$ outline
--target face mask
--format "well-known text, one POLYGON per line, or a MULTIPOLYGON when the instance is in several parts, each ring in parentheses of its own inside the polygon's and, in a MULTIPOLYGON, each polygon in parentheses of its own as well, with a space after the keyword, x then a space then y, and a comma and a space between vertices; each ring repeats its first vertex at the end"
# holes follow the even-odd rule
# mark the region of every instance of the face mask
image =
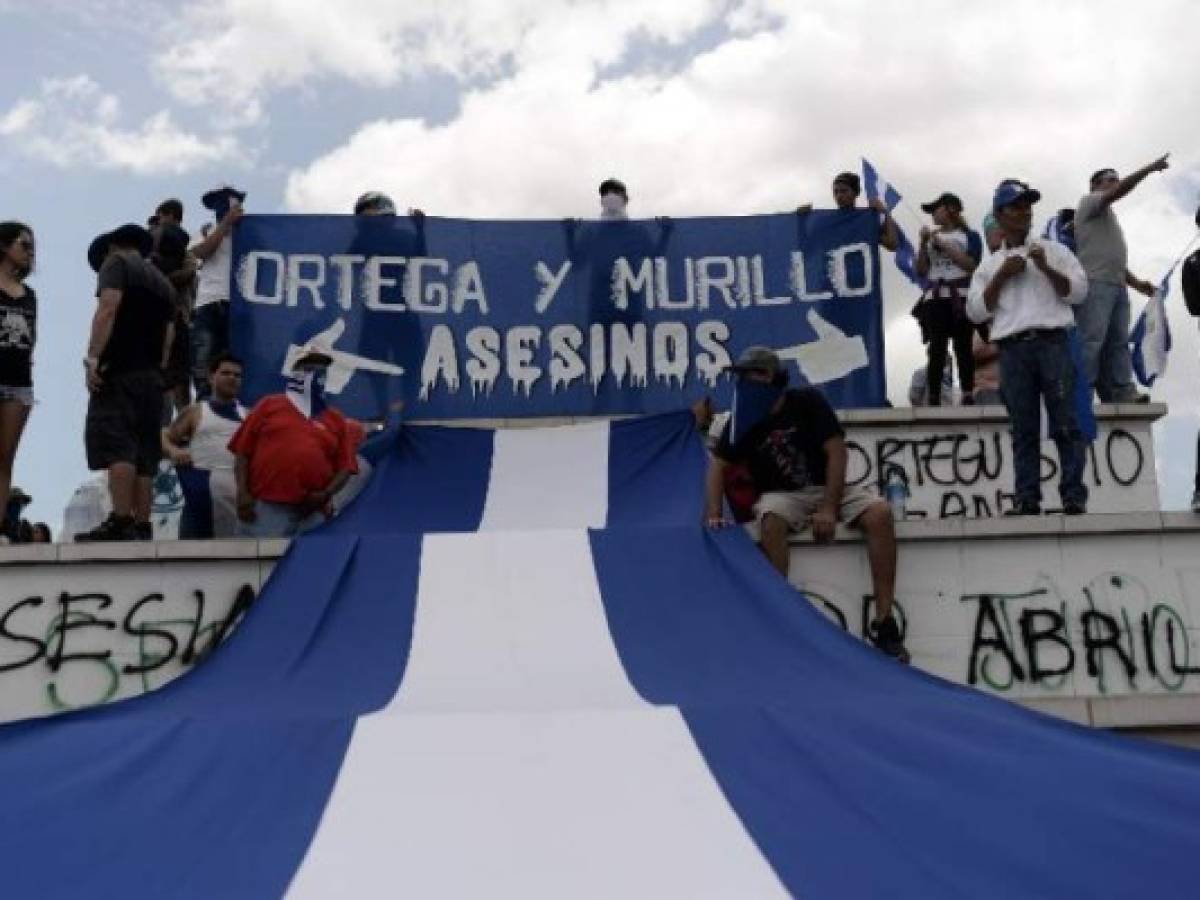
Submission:
POLYGON ((326 374, 324 368, 299 372, 287 378, 285 395, 301 414, 310 419, 316 418, 326 407, 324 392, 326 374))
POLYGON ((731 414, 730 437, 731 443, 736 444, 756 425, 765 419, 771 412, 775 404, 784 393, 785 388, 783 384, 765 383, 742 377, 735 384, 731 414))
POLYGON ((225 218, 230 208, 230 199, 227 195, 214 202, 213 210, 215 219, 218 223, 225 218))
POLYGON ((627 218, 626 209, 627 203, 626 199, 619 194, 610 192, 601 196, 601 218, 606 219, 623 219, 627 218))

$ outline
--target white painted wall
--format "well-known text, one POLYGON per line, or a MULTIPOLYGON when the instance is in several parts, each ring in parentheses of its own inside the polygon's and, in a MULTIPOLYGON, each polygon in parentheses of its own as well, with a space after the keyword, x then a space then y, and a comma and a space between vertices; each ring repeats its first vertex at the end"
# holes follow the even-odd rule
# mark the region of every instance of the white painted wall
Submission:
MULTIPOLYGON (((892 465, 902 469, 910 487, 909 516, 914 519, 977 518, 999 515, 1012 506, 1013 472, 1011 444, 1007 419, 1002 408, 957 407, 848 411, 841 414, 850 450, 847 479, 852 483, 877 483, 892 465)), ((1107 405, 1098 407, 1099 436, 1090 449, 1085 481, 1090 491, 1089 511, 1105 513, 1160 509, 1155 471, 1152 423, 1166 412, 1163 405, 1107 405)), ((1043 509, 1058 509, 1058 457, 1052 441, 1042 443, 1043 509)))
POLYGON ((112 545, 96 549, 72 545, 6 548, 0 558, 0 722, 42 716, 135 696, 161 686, 200 662, 223 631, 227 635, 240 619, 239 594, 243 606, 257 596, 274 562, 273 556, 261 557, 257 541, 212 543, 202 558, 192 558, 200 548, 165 544, 112 545), (156 550, 177 546, 180 555, 156 555, 156 550))

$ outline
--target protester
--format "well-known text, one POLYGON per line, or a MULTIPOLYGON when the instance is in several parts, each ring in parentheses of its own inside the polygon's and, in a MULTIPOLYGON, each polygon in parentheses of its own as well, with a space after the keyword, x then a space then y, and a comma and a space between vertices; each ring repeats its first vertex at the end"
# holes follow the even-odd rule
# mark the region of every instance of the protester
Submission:
POLYGON ((208 367, 210 359, 229 348, 229 307, 232 257, 232 232, 244 213, 245 192, 223 184, 203 195, 202 205, 214 213, 215 225, 192 249, 192 255, 202 262, 197 277, 193 316, 191 324, 191 370, 197 398, 206 397, 208 389, 208 367))
POLYGON ((164 372, 165 414, 168 418, 190 405, 189 324, 191 299, 194 291, 196 267, 187 250, 190 239, 188 233, 170 217, 162 216, 152 233, 155 242, 150 260, 168 280, 175 292, 175 303, 173 317, 173 338, 164 372))
POLYGON ((959 375, 962 403, 973 404, 974 370, 971 342, 975 327, 965 313, 966 294, 971 275, 982 257, 982 240, 978 234, 966 226, 962 202, 956 195, 947 192, 930 202, 922 205, 923 210, 932 215, 936 228, 921 228, 916 265, 916 272, 931 283, 920 303, 922 329, 928 336, 929 369, 926 381, 930 406, 941 406, 942 375, 946 365, 948 344, 952 342, 959 375))
POLYGON ((39 522, 32 525, 32 532, 31 543, 52 543, 53 541, 51 530, 47 524, 43 522, 39 522))
POLYGON ((178 227, 182 227, 184 215, 184 208, 182 202, 176 198, 169 198, 160 203, 156 209, 153 218, 158 226, 171 225, 178 227))
POLYGON ((105 521, 90 531, 75 537, 81 541, 99 541, 151 539, 150 516, 153 480, 161 454, 160 437, 163 401, 161 368, 165 365, 173 333, 174 294, 165 277, 144 258, 150 253, 153 241, 149 231, 135 224, 127 224, 97 237, 88 249, 88 261, 98 274, 97 303, 84 362, 86 383, 90 395, 85 430, 85 443, 90 470, 107 470, 112 512, 105 521))
MULTIPOLYGON (((841 210, 849 210, 854 209, 861 191, 861 180, 858 174, 846 171, 838 174, 834 179, 832 185, 832 193, 836 207, 841 210)), ((894 253, 899 245, 898 227, 882 198, 876 198, 870 202, 870 208, 880 214, 881 230, 879 241, 880 245, 894 253)))
POLYGON ((1075 238, 1079 260, 1088 278, 1088 292, 1085 301, 1075 309, 1075 316, 1083 346, 1083 366, 1088 381, 1102 402, 1147 402, 1150 397, 1137 391, 1134 385, 1129 341, 1130 305, 1127 286, 1149 296, 1155 295, 1155 285, 1133 275, 1127 268, 1127 249, 1124 234, 1111 205, 1131 193, 1150 173, 1165 171, 1169 164, 1165 155, 1122 178, 1111 168, 1100 169, 1091 176, 1088 193, 1079 201, 1074 220, 1075 238))
POLYGON ((628 219, 627 209, 629 200, 627 188, 624 183, 615 178, 606 178, 599 186, 600 205, 601 209, 600 216, 601 220, 618 221, 623 221, 628 219))
POLYGON ((972 349, 975 366, 974 404, 979 405, 1003 405, 1000 376, 999 349, 996 344, 984 338, 979 332, 973 336, 972 349))
POLYGON ((242 362, 226 351, 211 359, 209 375, 210 397, 187 407, 162 433, 162 451, 176 468, 184 498, 184 505, 179 524, 179 539, 200 539, 230 537, 237 533, 236 488, 234 477, 234 456, 227 446, 246 416, 246 410, 238 400, 243 374, 242 362))
POLYGON ((268 395, 258 402, 231 439, 228 447, 235 455, 237 510, 243 535, 262 538, 290 536, 313 528, 332 514, 331 500, 356 470, 356 436, 343 415, 324 401, 324 377, 331 359, 323 349, 309 346, 293 364, 284 394, 268 395))
POLYGON ((1063 244, 1043 239, 1029 239, 1033 204, 1040 200, 1041 194, 1023 182, 1009 179, 998 184, 993 196, 993 210, 1005 234, 1003 246, 980 265, 973 276, 968 299, 968 314, 977 324, 991 320, 991 339, 999 345, 1003 396, 1011 420, 1015 478, 1013 515, 1040 515, 1040 412, 1043 401, 1060 460, 1060 495, 1064 513, 1072 515, 1085 513, 1088 493, 1082 479, 1086 446, 1074 409, 1075 368, 1068 349, 1068 330, 1075 323, 1071 308, 1083 301, 1088 281, 1078 261, 1063 244))
POLYGON ((712 454, 706 482, 706 522, 711 529, 727 525, 722 508, 727 466, 744 462, 759 496, 752 508, 751 532, 757 531, 761 548, 773 566, 786 577, 789 569, 789 534, 811 526, 816 542, 830 543, 840 518, 864 531, 877 610, 867 636, 881 651, 906 663, 909 658, 892 612, 897 553, 891 508, 867 488, 845 485, 847 450, 842 429, 836 415, 822 394, 814 388, 786 389, 787 377, 775 352, 763 347, 750 347, 730 369, 737 375, 733 412, 712 454))
MULTIPOLYGON (((928 348, 926 348, 926 364, 918 366, 914 371, 910 379, 908 395, 910 407, 923 407, 930 406, 930 393, 928 387, 928 348)), ((943 370, 940 395, 944 398, 952 396, 953 388, 952 372, 947 368, 943 370)))
POLYGON ((32 371, 33 350, 36 342, 37 298, 33 289, 24 283, 34 266, 36 249, 33 232, 26 224, 13 221, 0 222, 0 510, 7 505, 17 450, 33 404, 32 371))

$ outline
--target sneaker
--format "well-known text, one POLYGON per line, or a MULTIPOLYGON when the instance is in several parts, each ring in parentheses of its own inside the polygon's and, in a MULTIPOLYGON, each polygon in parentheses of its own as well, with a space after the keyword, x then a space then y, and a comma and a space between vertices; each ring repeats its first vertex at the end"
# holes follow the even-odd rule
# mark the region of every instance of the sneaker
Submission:
POLYGON ((1195 490, 1192 496, 1191 503, 1191 509, 1193 513, 1200 514, 1200 490, 1195 490))
POLYGON ((1036 516, 1041 515, 1040 504, 1030 501, 1016 501, 1013 507, 1004 513, 1005 516, 1036 516))
POLYGON ((118 516, 111 513, 100 525, 87 532, 80 533, 75 536, 75 542, 93 542, 132 541, 138 539, 134 520, 129 516, 118 516))
POLYGON ((137 540, 144 541, 153 541, 153 525, 149 522, 134 522, 134 528, 137 540))
POLYGON ((1086 514, 1086 504, 1076 501, 1072 502, 1067 502, 1063 504, 1063 514, 1069 516, 1074 516, 1086 514))
POLYGON ((910 663, 910 655, 903 643, 895 618, 890 615, 885 620, 869 623, 868 636, 871 643, 885 654, 905 664, 910 663))

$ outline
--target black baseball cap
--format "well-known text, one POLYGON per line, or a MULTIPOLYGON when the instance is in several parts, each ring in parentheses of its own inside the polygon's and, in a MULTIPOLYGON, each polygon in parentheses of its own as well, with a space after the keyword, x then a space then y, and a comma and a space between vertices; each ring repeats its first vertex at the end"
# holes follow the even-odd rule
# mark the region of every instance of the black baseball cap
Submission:
POLYGON ((921 204, 921 209, 925 212, 931 214, 938 208, 942 206, 948 206, 960 213, 963 211, 963 205, 961 199, 956 195, 950 192, 944 192, 934 200, 927 203, 921 204))
POLYGON ((140 255, 144 257, 149 255, 153 247, 153 238, 149 230, 134 223, 126 223, 111 231, 97 236, 91 243, 87 252, 87 259, 94 272, 99 271, 107 255, 111 244, 136 247, 140 255))

